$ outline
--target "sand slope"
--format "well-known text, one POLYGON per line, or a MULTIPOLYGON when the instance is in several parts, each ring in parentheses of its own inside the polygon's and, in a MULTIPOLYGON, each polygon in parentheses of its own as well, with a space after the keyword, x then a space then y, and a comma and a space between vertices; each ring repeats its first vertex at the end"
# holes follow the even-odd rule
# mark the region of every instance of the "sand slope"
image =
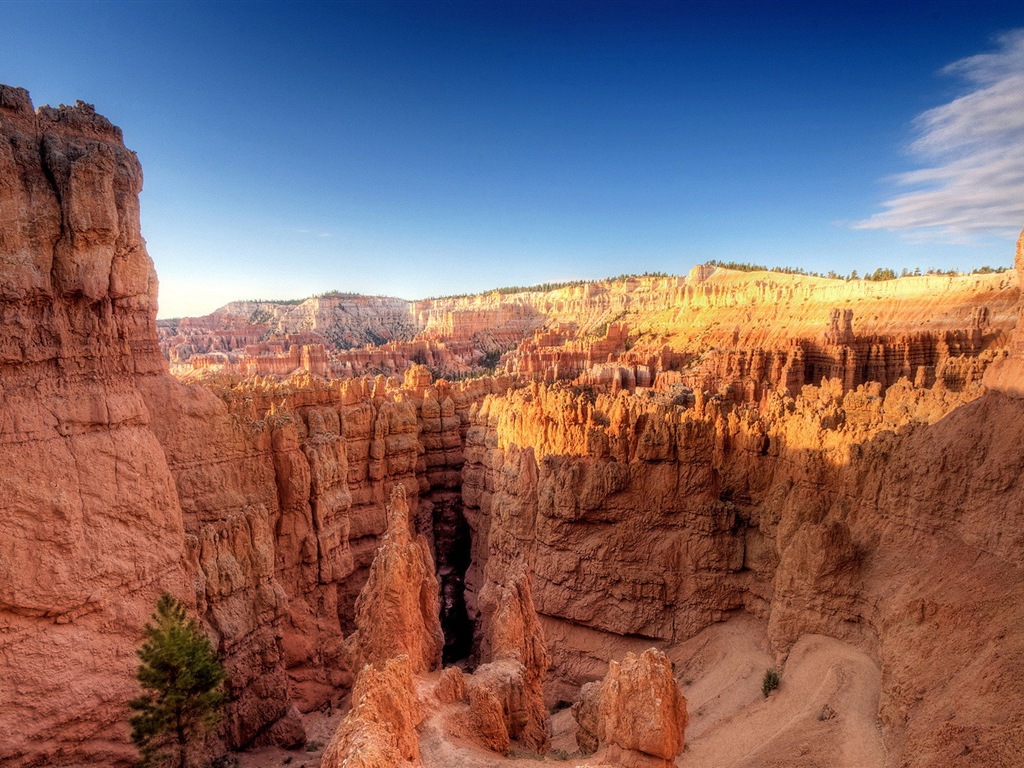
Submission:
POLYGON ((879 667, 869 656, 845 643, 819 635, 806 635, 799 639, 781 671, 781 686, 766 699, 760 691, 764 670, 774 666, 765 641, 757 636, 757 625, 744 619, 709 628, 672 654, 685 684, 693 676, 692 684, 683 687, 689 699, 690 725, 687 731, 687 750, 676 762, 689 767, 739 768, 743 766, 828 766, 832 768, 872 768, 885 765, 885 752, 877 717, 880 677, 879 667))

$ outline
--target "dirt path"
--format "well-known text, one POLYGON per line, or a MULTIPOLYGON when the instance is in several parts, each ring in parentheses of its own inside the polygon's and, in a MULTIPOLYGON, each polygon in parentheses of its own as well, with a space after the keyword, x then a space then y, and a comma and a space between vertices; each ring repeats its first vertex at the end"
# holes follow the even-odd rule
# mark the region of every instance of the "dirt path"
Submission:
POLYGON ((754 635, 723 624, 697 639, 705 641, 692 658, 695 663, 688 671, 684 658, 679 666, 685 681, 687 674, 697 673, 692 685, 684 686, 691 716, 685 755, 676 762, 689 768, 732 768, 777 767, 880 768, 885 764, 885 752, 877 718, 880 672, 876 663, 865 654, 836 639, 807 634, 796 643, 781 674, 781 686, 766 699, 761 692, 761 680, 766 669, 773 666, 766 647, 754 635), (701 674, 699 661, 710 662, 701 674))

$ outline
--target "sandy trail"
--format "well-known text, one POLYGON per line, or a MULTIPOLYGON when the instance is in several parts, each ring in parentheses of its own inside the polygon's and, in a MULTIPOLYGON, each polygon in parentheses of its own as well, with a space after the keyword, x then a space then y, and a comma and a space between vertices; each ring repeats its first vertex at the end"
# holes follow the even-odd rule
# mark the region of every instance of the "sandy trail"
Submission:
POLYGON ((804 635, 795 645, 781 673, 781 686, 766 699, 760 691, 764 670, 774 666, 758 624, 745 621, 714 626, 671 653, 684 684, 693 676, 692 684, 684 685, 691 719, 687 731, 687 748, 676 764, 690 768, 742 768, 758 766, 819 766, 833 768, 881 768, 885 762, 885 750, 876 717, 881 678, 878 665, 864 653, 831 637, 804 635))

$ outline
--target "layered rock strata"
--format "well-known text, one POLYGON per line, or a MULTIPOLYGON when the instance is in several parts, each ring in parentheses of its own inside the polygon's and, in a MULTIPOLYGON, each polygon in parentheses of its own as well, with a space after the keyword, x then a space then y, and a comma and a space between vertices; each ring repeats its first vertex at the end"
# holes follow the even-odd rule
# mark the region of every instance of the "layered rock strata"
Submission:
POLYGON ((122 143, 121 131, 87 105, 34 110, 27 91, 0 85, 0 441, 4 465, 0 487, 0 737, 0 764, 111 763, 127 756, 124 706, 136 692, 134 648, 158 594, 166 588, 195 602, 186 585, 186 537, 177 491, 139 382, 166 370, 152 331, 157 282, 139 230, 138 194, 143 181, 138 159, 122 143))
POLYGON ((626 277, 554 288, 425 300, 394 307, 390 331, 370 330, 372 324, 385 322, 385 315, 360 315, 359 323, 346 314, 335 329, 328 320, 299 328, 266 318, 299 314, 318 316, 318 298, 295 304, 235 303, 205 318, 163 322, 162 343, 178 374, 217 372, 238 375, 281 375, 300 369, 339 379, 369 373, 400 374, 414 364, 426 364, 435 374, 454 377, 480 373, 499 364, 520 378, 618 390, 652 386, 667 391, 679 388, 717 392, 739 401, 759 402, 766 392, 784 387, 794 396, 803 385, 839 378, 847 390, 872 381, 888 386, 905 377, 930 387, 936 380, 957 389, 979 379, 988 365, 1004 352, 1020 292, 1011 273, 919 276, 880 281, 830 279, 774 272, 741 272, 704 265, 684 277, 626 277), (377 345, 356 350, 330 340, 352 332, 361 321, 377 345), (272 345, 292 345, 277 351, 244 339, 261 327, 272 345), (302 345, 324 343, 326 359, 303 356, 302 345))

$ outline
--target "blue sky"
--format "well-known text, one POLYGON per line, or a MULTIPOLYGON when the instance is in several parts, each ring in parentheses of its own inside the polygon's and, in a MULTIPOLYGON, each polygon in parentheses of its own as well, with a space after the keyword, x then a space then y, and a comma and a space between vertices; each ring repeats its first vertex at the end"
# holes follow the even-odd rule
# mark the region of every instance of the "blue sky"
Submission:
POLYGON ((1015 235, 1024 225, 1024 34, 1024 5, 978 1, 970 3, 359 3, 4 3, 0 36, 0 82, 27 87, 37 105, 88 101, 122 128, 144 167, 143 231, 161 279, 161 316, 205 313, 232 299, 298 297, 333 289, 416 298, 501 286, 649 271, 680 273, 710 258, 839 271, 1010 264, 1015 235))

